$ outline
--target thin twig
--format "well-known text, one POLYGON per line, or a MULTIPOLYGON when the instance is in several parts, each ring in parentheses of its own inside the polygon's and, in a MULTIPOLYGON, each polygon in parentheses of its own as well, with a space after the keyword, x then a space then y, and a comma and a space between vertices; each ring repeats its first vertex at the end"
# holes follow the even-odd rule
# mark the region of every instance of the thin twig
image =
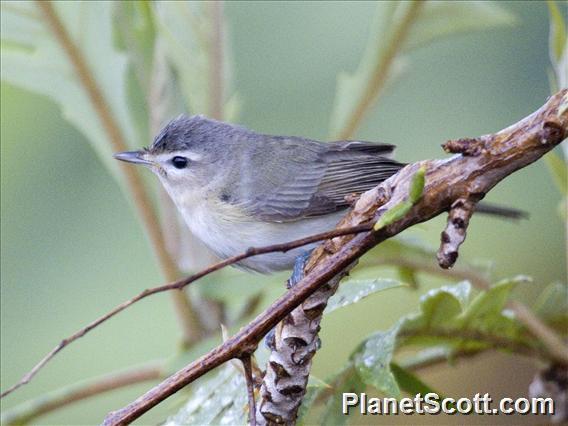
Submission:
MULTIPOLYGON (((109 413, 104 421, 105 425, 123 425, 132 422, 153 407, 207 372, 234 358, 238 358, 254 349, 258 343, 273 327, 323 285, 342 271, 374 246, 414 225, 428 220, 446 211, 458 199, 473 194, 475 199, 481 198, 505 177, 534 162, 563 141, 568 132, 568 112, 560 106, 568 101, 568 90, 562 90, 551 98, 537 111, 513 125, 493 135, 488 136, 483 155, 475 156, 457 155, 449 159, 423 161, 409 165, 373 189, 364 193, 348 215, 342 220, 342 225, 376 222, 382 215, 408 198, 410 187, 418 170, 426 168, 426 182, 421 196, 406 215, 375 232, 366 232, 358 235, 335 238, 314 251, 309 260, 316 265, 305 277, 238 333, 218 347, 191 363, 120 410, 109 413), (332 246, 339 249, 331 257, 324 254, 332 246)), ((568 354, 556 360, 556 354, 550 353, 551 359, 568 366, 568 354)))
POLYGON ((455 350, 448 353, 446 352, 434 353, 417 360, 413 359, 409 360, 403 360, 397 364, 404 368, 413 371, 425 369, 444 363, 446 363, 450 360, 453 362, 463 358, 468 358, 485 352, 485 350, 477 349, 458 349, 460 350, 455 350))
POLYGON ((418 0, 412 2, 408 10, 393 34, 389 44, 385 51, 383 58, 378 62, 375 70, 373 70, 372 76, 366 84, 365 90, 363 90, 364 95, 353 110, 345 126, 337 135, 338 139, 347 139, 353 135, 363 119, 371 104, 375 102, 380 92, 385 85, 389 76, 390 69, 396 57, 405 41, 412 24, 417 17, 423 2, 418 0))
POLYGON ((74 341, 82 337, 90 331, 101 324, 135 303, 151 295, 167 291, 176 290, 180 290, 191 283, 211 273, 250 257, 275 252, 285 252, 292 249, 316 242, 340 236, 370 231, 372 224, 365 224, 343 229, 338 229, 318 234, 290 242, 263 247, 255 248, 250 248, 244 253, 228 258, 213 265, 195 274, 168 284, 144 290, 143 292, 117 306, 112 310, 92 322, 72 335, 64 339, 53 349, 17 383, 5 391, 1 393, 0 398, 4 397, 26 384, 58 353, 64 348, 74 341))
POLYGON ((454 279, 470 281, 473 285, 481 289, 488 289, 490 286, 490 282, 479 273, 473 270, 460 267, 449 269, 442 269, 436 265, 409 259, 411 258, 393 257, 382 257, 372 261, 372 265, 383 266, 398 266, 418 270, 428 274, 451 278, 454 279))
POLYGON ((161 363, 153 363, 142 366, 108 374, 79 383, 68 386, 41 396, 18 406, 3 413, 1 423, 7 425, 25 424, 43 415, 82 400, 117 389, 143 382, 161 379, 165 377, 161 363))
POLYGON ((547 359, 549 356, 542 348, 523 342, 516 341, 494 334, 473 330, 446 331, 442 329, 432 329, 428 330, 404 330, 397 335, 402 339, 407 338, 418 337, 433 338, 451 341, 458 340, 463 343, 481 343, 485 344, 490 348, 508 351, 539 359, 547 359))
MULTIPOLYGON (((86 61, 59 18, 51 2, 47 1, 36 0, 36 4, 41 11, 45 20, 59 43, 67 55, 70 62, 74 68, 77 76, 90 100, 97 115, 109 139, 113 151, 127 151, 128 146, 120 128, 115 120, 110 107, 98 85, 94 76, 86 61)), ((138 212, 149 236, 153 248, 158 258, 160 266, 166 280, 172 281, 179 275, 174 261, 169 254, 162 234, 157 216, 138 172, 135 168, 121 165, 121 170, 124 175, 138 212)), ((187 296, 180 291, 173 294, 174 304, 183 330, 185 342, 189 344, 199 339, 199 333, 194 332, 192 319, 197 318, 187 296)))
POLYGON ((508 305, 513 311, 518 321, 524 325, 532 335, 537 338, 556 359, 563 360, 568 360, 568 347, 558 335, 539 318, 526 306, 520 302, 516 301, 510 301, 508 305))
POLYGON ((255 396, 254 392, 255 382, 253 378, 251 356, 250 352, 242 356, 241 360, 243 364, 245 377, 247 386, 248 403, 249 413, 249 426, 256 426, 256 409, 255 396))

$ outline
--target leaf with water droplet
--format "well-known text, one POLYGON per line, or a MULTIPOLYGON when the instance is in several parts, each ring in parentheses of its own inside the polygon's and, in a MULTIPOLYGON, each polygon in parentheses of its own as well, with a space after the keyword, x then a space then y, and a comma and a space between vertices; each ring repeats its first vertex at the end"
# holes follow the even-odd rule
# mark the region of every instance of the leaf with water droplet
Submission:
POLYGON ((337 309, 356 303, 365 298, 375 293, 389 289, 400 287, 406 285, 398 280, 388 279, 376 279, 374 280, 349 280, 342 282, 337 292, 329 301, 324 314, 328 314, 337 309))

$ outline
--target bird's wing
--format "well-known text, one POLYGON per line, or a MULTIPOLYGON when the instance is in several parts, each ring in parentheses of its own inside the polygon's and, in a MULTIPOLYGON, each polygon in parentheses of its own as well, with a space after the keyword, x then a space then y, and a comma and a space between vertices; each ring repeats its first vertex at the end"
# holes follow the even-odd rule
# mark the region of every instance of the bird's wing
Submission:
POLYGON ((256 166, 272 169, 267 173, 261 174, 270 177, 256 194, 247 194, 247 202, 242 205, 248 213, 263 221, 285 222, 332 213, 348 207, 346 196, 367 191, 398 171, 403 165, 389 158, 394 148, 392 145, 355 141, 340 141, 325 144, 313 141, 303 141, 291 147, 284 156, 280 155, 272 159, 264 158, 263 163, 256 166))

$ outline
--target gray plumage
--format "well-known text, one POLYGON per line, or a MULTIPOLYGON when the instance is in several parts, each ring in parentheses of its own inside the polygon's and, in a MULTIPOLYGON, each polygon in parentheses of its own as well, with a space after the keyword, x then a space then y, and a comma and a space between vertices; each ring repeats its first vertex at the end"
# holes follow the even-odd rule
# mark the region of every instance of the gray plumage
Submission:
MULTIPOLYGON (((192 232, 222 259, 244 252, 247 248, 286 242, 333 229, 348 206, 346 196, 358 194, 372 188, 399 170, 404 165, 389 158, 394 149, 393 145, 356 141, 339 141, 326 143, 299 137, 288 137, 259 134, 243 127, 212 120, 201 116, 180 116, 166 125, 158 135, 150 147, 140 151, 120 153, 114 156, 118 159, 147 166, 158 176, 192 232)), ((246 259, 239 263, 239 267, 265 273, 290 268, 298 254, 314 246, 312 245, 282 253, 272 253, 246 259)))
MULTIPOLYGON (((154 154, 184 150, 199 152, 209 164, 223 164, 216 173, 223 176, 214 183, 221 184, 227 201, 244 209, 259 221, 288 222, 337 212, 349 207, 345 197, 351 194, 359 194, 372 188, 399 170, 404 165, 389 158, 394 149, 394 145, 357 141, 339 141, 326 143, 299 137, 288 137, 259 134, 245 128, 209 119, 202 116, 181 116, 167 124, 156 138, 149 151, 154 154)), ((208 175, 206 181, 213 177, 208 175)))
MULTIPOLYGON (((367 191, 397 172, 404 165, 390 158, 394 145, 357 141, 339 141, 326 143, 299 137, 288 137, 259 134, 243 127, 208 119, 202 116, 181 116, 166 125, 150 147, 142 150, 114 154, 117 159, 146 166, 157 175, 177 207, 191 231, 220 258, 226 258, 244 252, 250 247, 266 246, 286 242, 333 229, 348 207, 347 196, 367 191)), ((291 268, 296 257, 316 244, 282 253, 272 253, 249 258, 239 263, 239 267, 265 273, 291 268)), ((523 212, 494 206, 478 206, 477 210, 510 217, 520 217, 523 212)))

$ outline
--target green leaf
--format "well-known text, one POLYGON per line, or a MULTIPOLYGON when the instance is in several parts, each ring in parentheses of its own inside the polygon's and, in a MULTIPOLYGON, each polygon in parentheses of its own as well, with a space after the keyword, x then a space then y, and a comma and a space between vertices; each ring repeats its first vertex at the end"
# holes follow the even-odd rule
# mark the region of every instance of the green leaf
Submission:
POLYGON ((243 375, 230 364, 226 364, 225 366, 217 370, 212 378, 200 382, 198 386, 194 386, 195 390, 182 409, 165 421, 165 426, 173 426, 197 424, 202 425, 211 425, 228 424, 233 425, 246 424, 248 406, 247 402, 246 385, 243 375))
POLYGON ((389 396, 396 397, 400 397, 400 389, 391 371, 390 366, 396 342, 396 338, 400 325, 399 323, 388 331, 375 333, 364 341, 351 357, 353 363, 361 379, 365 384, 370 385, 389 396))
POLYGON ((538 298, 535 303, 533 308, 536 313, 559 332, 563 334, 568 334, 568 285, 559 282, 548 285, 538 298))
POLYGON ((416 204, 422 195, 425 184, 425 176, 426 170, 425 166, 421 166, 412 178, 410 185, 409 200, 412 204, 416 204))
POLYGON ((404 391, 413 396, 417 394, 425 395, 428 393, 435 393, 441 396, 440 392, 437 392, 411 372, 403 368, 396 363, 392 362, 391 365, 391 370, 400 388, 404 391))
POLYGON ((147 0, 133 2, 121 2, 116 5, 115 23, 117 43, 120 47, 129 57, 140 84, 145 93, 149 93, 152 65, 153 67, 155 39, 156 34, 154 22, 154 14, 151 3, 147 0))
POLYGON ((421 298, 421 307, 420 326, 427 328, 438 327, 443 328, 450 325, 455 318, 461 313, 461 305, 459 299, 450 291, 448 291, 449 287, 443 287, 439 289, 429 291, 426 295, 421 298))
POLYGON ((489 29, 514 25, 517 21, 514 15, 495 2, 485 1, 452 2, 448 1, 437 1, 433 2, 426 2, 421 10, 418 18, 410 30, 404 49, 408 51, 429 44, 434 41, 460 33, 489 30, 489 29))
MULTIPOLYGON (((298 411, 298 425, 306 424, 305 421, 309 411, 315 403, 317 399, 321 396, 323 392, 327 392, 331 395, 332 385, 310 374, 307 387, 306 393, 302 401, 302 403, 298 411)), ((334 381, 338 376, 337 375, 333 377, 334 381)))
POLYGON ((154 5, 156 12, 155 18, 157 34, 163 42, 166 58, 175 70, 183 96, 187 103, 186 107, 192 113, 204 113, 209 111, 209 90, 207 78, 209 74, 208 51, 208 42, 212 29, 205 10, 206 4, 199 2, 160 2, 154 5))
POLYGON ((407 284, 414 290, 419 289, 419 284, 417 276, 417 272, 415 269, 407 267, 397 267, 397 273, 399 278, 403 283, 407 284))
POLYGON ((500 281, 488 290, 477 295, 471 303, 464 311, 459 320, 459 327, 480 330, 493 330, 503 324, 505 320, 502 314, 511 292, 517 284, 524 282, 529 282, 531 278, 524 276, 518 276, 513 278, 500 281))
MULTIPOLYGON (((187 110, 193 114, 207 114, 210 110, 210 86, 209 77, 211 69, 209 50, 211 45, 213 27, 211 23, 208 2, 156 2, 154 6, 156 11, 155 18, 157 34, 163 44, 166 58, 174 69, 176 79, 183 94, 187 110)), ((237 94, 232 92, 230 61, 231 53, 227 42, 223 49, 223 83, 224 119, 228 121, 235 119, 239 108, 239 100, 237 94)))
POLYGON ((549 49, 552 64, 556 64, 560 62, 566 45, 567 39, 565 19, 556 1, 548 0, 547 3, 549 11, 550 17, 549 49))
POLYGON ((334 425, 338 426, 346 424, 350 416, 342 414, 343 393, 354 393, 358 394, 365 391, 366 384, 357 373, 351 364, 348 364, 336 377, 337 379, 334 384, 334 392, 327 402, 323 416, 318 423, 325 425, 334 425))
POLYGON ((378 219, 373 228, 375 232, 403 218, 413 206, 420 198, 422 194, 425 182, 425 175, 426 169, 422 165, 414 174, 410 182, 409 195, 408 200, 400 202, 388 210, 378 219))
MULTIPOLYGON (((118 176, 118 165, 111 155, 112 151, 105 131, 92 104, 64 50, 47 25, 36 4, 29 2, 1 2, 2 20, 1 79, 33 92, 47 96, 57 103, 62 110, 63 116, 82 132, 88 139, 106 167, 118 176)), ((113 2, 51 2, 52 6, 66 31, 81 53, 94 79, 104 98, 105 106, 109 108, 128 144, 134 146, 136 132, 132 122, 127 101, 127 57, 114 47, 112 14, 115 6, 113 2)))
POLYGON ((378 219, 373 228, 376 232, 377 231, 399 220, 405 216, 409 212, 413 205, 410 201, 404 201, 397 204, 388 210, 378 219))
POLYGON ((376 279, 374 280, 348 280, 342 283, 334 296, 329 301, 325 313, 328 314, 337 309, 356 303, 372 294, 389 289, 405 286, 399 281, 391 279, 376 279))
POLYGON ((555 183, 560 191, 564 196, 568 196, 568 166, 556 151, 551 151, 543 157, 546 163, 555 183))
POLYGON ((502 312, 511 291, 518 282, 525 281, 526 277, 517 277, 499 283, 487 291, 481 293, 470 302, 471 285, 466 281, 453 285, 431 290, 421 297, 420 313, 406 316, 395 326, 386 332, 378 332, 363 341, 354 352, 351 359, 364 382, 375 387, 390 396, 399 396, 400 387, 391 369, 391 363, 394 351, 402 346, 413 344, 429 347, 435 346, 438 351, 442 344, 445 351, 460 350, 475 351, 495 346, 494 341, 498 339, 510 340, 515 344, 529 344, 520 335, 522 328, 514 319, 507 316, 502 312))

